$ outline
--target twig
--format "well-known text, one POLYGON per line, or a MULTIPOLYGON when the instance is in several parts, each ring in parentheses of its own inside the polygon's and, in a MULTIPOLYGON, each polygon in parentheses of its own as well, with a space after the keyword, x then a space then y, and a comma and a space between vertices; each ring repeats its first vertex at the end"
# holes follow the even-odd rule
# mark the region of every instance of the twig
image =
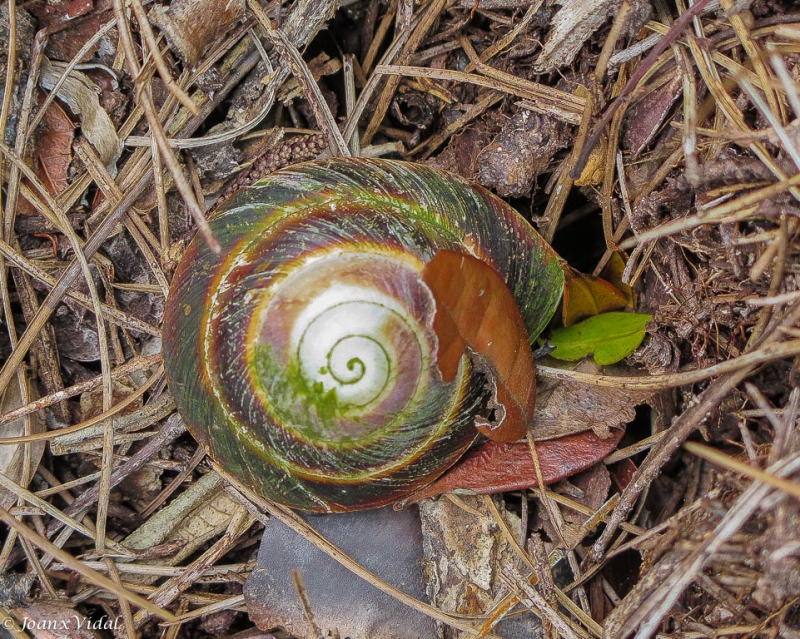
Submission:
MULTIPOLYGON (((128 406, 139 400, 145 392, 163 376, 163 365, 159 365, 153 375, 135 391, 113 406, 105 407, 102 413, 77 424, 57 430, 15 437, 0 438, 0 446, 37 441, 45 441, 84 430, 102 422, 123 410, 128 406)), ((105 377, 101 376, 99 385, 105 384, 105 377)))
MULTIPOLYGON (((790 340, 790 341, 768 344, 758 349, 712 366, 702 369, 682 371, 674 374, 647 376, 624 376, 595 374, 537 364, 537 373, 545 377, 565 381, 573 381, 600 386, 633 390, 660 390, 692 384, 720 375, 727 374, 743 368, 800 354, 800 340, 790 340)), ((797 300, 795 295, 792 300, 797 300)))
POLYGON ((82 575, 92 583, 139 607, 157 617, 169 621, 175 621, 176 617, 171 613, 155 605, 151 602, 125 588, 120 586, 104 575, 87 567, 67 552, 58 547, 11 516, 4 508, 0 507, 0 519, 8 526, 41 550, 59 560, 70 569, 82 575))
POLYGON ((325 134, 331 153, 335 157, 350 157, 350 151, 340 132, 319 88, 298 50, 288 39, 282 31, 273 28, 267 16, 256 0, 248 0, 248 5, 259 23, 285 63, 292 71, 311 107, 318 125, 325 134))
POLYGON ((212 465, 240 494, 239 501, 256 505, 283 523, 352 572, 384 592, 397 599, 414 609, 436 620, 463 631, 475 631, 474 627, 463 619, 446 613, 428 604, 421 602, 389 584, 356 562, 309 525, 292 510, 257 495, 227 473, 212 461, 212 465))
MULTIPOLYGON (((672 424, 663 438, 652 449, 642 464, 636 471, 629 485, 622 493, 619 503, 612 514, 610 522, 593 546, 585 561, 588 566, 598 563, 617 528, 634 506, 640 494, 658 475, 662 466, 683 443, 709 413, 717 407, 733 389, 755 371, 757 365, 751 365, 723 376, 713 382, 672 424)), ((762 340, 765 347, 782 340, 781 325, 795 325, 800 317, 800 303, 789 309, 779 321, 773 324, 772 329, 762 340)))
POLYGON ((114 0, 114 6, 119 26, 120 38, 125 55, 125 60, 130 74, 136 81, 139 104, 143 109, 152 134, 158 145, 162 160, 170 172, 177 188, 207 245, 212 252, 219 253, 221 248, 212 231, 184 173, 167 140, 160 122, 152 97, 150 84, 144 85, 140 76, 141 69, 136 57, 136 51, 129 25, 126 18, 123 0, 114 0))
POLYGON ((705 460, 727 469, 744 475, 800 499, 800 485, 792 481, 762 470, 728 456, 713 448, 694 442, 685 442, 683 447, 690 452, 705 460))
POLYGON ((317 623, 311 605, 302 577, 302 572, 296 568, 291 570, 291 578, 307 623, 312 636, 318 639, 326 639, 326 635, 321 629, 317 623))
MULTIPOLYGON (((150 459, 171 442, 185 432, 185 427, 181 418, 176 412, 166 421, 157 435, 152 438, 123 464, 114 470, 109 488, 112 488, 117 485, 132 473, 143 467, 150 459)), ((89 507, 99 495, 99 485, 95 485, 82 493, 64 511, 67 515, 75 516, 89 507)), ((48 537, 61 528, 60 522, 51 522, 47 528, 48 537)))
MULTIPOLYGON (((140 0, 130 0, 130 5, 140 27, 140 33, 149 50, 158 73, 167 88, 183 106, 189 110, 192 114, 197 115, 199 111, 197 106, 191 98, 174 80, 161 53, 149 20, 140 0)), ((134 82, 144 81, 144 78, 135 77, 134 82)))
MULTIPOLYGON (((754 481, 739 497, 713 531, 709 532, 691 553, 670 571, 669 577, 660 584, 648 598, 644 605, 639 607, 631 617, 627 620, 619 636, 628 636, 640 622, 641 624, 634 639, 646 639, 650 637, 685 589, 700 573, 704 566, 723 545, 727 541, 739 530, 760 506, 772 489, 770 485, 754 481)), ((800 469, 800 457, 796 456, 776 463, 768 469, 770 474, 784 477, 800 469)))

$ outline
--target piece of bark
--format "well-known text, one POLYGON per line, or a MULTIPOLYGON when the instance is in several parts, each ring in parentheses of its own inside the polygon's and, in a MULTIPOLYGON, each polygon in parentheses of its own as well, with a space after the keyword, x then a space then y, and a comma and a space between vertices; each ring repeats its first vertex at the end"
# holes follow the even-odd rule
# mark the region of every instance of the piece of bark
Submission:
MULTIPOLYGON (((521 559, 513 547, 504 536, 492 511, 484 498, 466 496, 459 499, 465 507, 449 500, 425 501, 420 504, 425 561, 426 589, 432 604, 447 612, 473 616, 486 614, 505 591, 504 586, 498 576, 509 568, 522 569, 521 559)), ((493 634, 508 639, 526 639, 541 635, 541 624, 538 617, 530 612, 519 613, 513 611, 492 629, 493 634)), ((505 509, 501 499, 496 505, 504 522, 517 540, 522 535, 520 518, 505 509)), ((453 628, 443 627, 440 635, 447 639, 469 636, 453 628)))
MULTIPOLYGON (((623 0, 559 0, 561 7, 552 19, 550 28, 541 53, 534 65, 534 70, 538 73, 546 73, 559 67, 571 64, 583 45, 603 24, 611 16, 617 14, 623 0)), ((646 0, 630 0, 634 6, 629 15, 625 31, 629 34, 635 33, 647 20, 652 10, 651 4, 646 0)))

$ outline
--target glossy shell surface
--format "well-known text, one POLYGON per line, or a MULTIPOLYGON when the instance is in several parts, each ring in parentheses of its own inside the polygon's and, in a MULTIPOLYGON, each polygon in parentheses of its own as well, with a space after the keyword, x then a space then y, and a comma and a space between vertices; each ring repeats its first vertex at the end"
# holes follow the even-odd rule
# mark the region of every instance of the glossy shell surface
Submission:
POLYGON ((198 236, 191 242, 175 274, 165 312, 164 355, 170 386, 189 430, 221 467, 255 491, 294 508, 316 511, 341 511, 381 506, 401 499, 446 471, 475 440, 474 416, 485 407, 485 380, 465 352, 454 380, 445 382, 437 366, 437 338, 431 327, 438 305, 419 274, 435 253, 444 249, 473 255, 491 266, 505 281, 518 302, 528 333, 536 337, 550 319, 559 301, 563 277, 556 255, 516 212, 502 200, 456 176, 418 165, 392 161, 334 159, 301 164, 275 173, 225 202, 209 221, 223 251, 215 256, 198 236))

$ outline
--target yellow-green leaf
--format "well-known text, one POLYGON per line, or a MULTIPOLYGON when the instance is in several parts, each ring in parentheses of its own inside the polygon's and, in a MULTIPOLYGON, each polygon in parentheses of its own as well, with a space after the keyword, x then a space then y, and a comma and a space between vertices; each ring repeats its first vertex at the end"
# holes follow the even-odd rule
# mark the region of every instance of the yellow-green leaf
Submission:
POLYGON ((612 253, 608 262, 599 276, 624 293, 627 299, 627 306, 633 308, 635 305, 635 297, 632 287, 623 281, 623 276, 626 266, 627 259, 623 253, 616 251, 612 253))
POLYGON ((562 321, 565 326, 570 326, 587 317, 607 312, 621 310, 626 307, 628 300, 624 292, 606 280, 579 272, 570 267, 566 267, 562 312, 562 321))
POLYGON ((562 360, 573 361, 589 355, 593 353, 595 362, 600 365, 612 364, 621 360, 634 351, 641 343, 645 335, 645 326, 651 319, 651 315, 620 312, 611 312, 594 316, 571 326, 555 330, 549 340, 552 345, 556 347, 550 356, 562 360))

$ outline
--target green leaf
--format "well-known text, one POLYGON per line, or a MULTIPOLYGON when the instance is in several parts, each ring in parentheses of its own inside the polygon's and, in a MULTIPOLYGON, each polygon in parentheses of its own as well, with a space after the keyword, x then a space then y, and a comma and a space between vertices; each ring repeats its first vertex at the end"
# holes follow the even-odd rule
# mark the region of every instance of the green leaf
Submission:
POLYGON ((573 361, 594 353, 594 361, 600 365, 612 364, 621 360, 634 351, 641 343, 645 335, 645 325, 653 318, 648 314, 642 314, 619 312, 610 312, 594 316, 571 326, 555 330, 549 340, 556 348, 551 354, 555 359, 573 361))

